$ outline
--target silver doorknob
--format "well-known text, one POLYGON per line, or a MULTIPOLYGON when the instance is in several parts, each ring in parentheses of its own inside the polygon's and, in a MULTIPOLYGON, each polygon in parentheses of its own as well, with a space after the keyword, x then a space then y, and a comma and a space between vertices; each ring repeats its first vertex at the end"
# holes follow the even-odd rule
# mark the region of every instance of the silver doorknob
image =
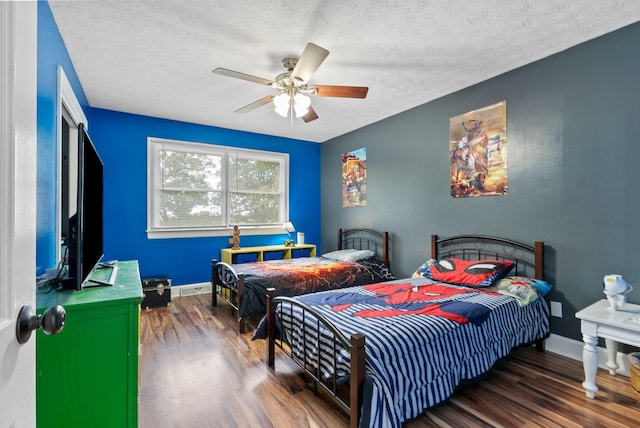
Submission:
POLYGON ((63 329, 66 319, 66 310, 60 305, 53 306, 49 308, 42 314, 35 314, 30 305, 24 305, 19 312, 16 328, 16 338, 20 344, 26 343, 29 339, 33 330, 42 329, 45 334, 50 335, 57 334, 63 329))

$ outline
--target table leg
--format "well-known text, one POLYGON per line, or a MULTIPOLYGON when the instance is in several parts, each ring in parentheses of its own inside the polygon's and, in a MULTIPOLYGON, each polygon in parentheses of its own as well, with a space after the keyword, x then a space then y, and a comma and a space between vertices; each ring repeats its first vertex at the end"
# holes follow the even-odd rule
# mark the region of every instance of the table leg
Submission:
POLYGON ((595 383, 595 381, 598 363, 597 347, 597 337, 586 335, 588 334, 583 334, 584 347, 583 348, 583 364, 585 376, 585 380, 582 384, 586 392, 586 396, 589 398, 594 398, 598 388, 595 383))
POLYGON ((609 369, 609 373, 612 375, 616 374, 618 367, 616 359, 617 356, 618 344, 615 340, 611 339, 605 339, 607 355, 607 360, 606 365, 609 369))

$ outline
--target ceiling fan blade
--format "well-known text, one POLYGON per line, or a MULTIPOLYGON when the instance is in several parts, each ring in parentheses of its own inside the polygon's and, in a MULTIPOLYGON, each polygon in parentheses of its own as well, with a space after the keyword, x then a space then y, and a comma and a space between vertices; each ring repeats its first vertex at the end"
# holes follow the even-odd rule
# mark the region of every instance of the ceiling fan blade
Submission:
POLYGON ((223 68, 217 68, 212 71, 213 73, 235 78, 252 82, 260 84, 269 86, 275 83, 270 80, 239 72, 223 68))
POLYGON ((307 83, 308 81, 317 70, 322 63, 329 54, 329 51, 312 43, 308 43, 298 61, 291 74, 291 78, 299 85, 307 83))
POLYGON ((305 123, 318 119, 318 116, 311 106, 309 106, 308 111, 302 118, 303 119, 305 123))
POLYGON ((270 95, 263 98, 253 102, 235 111, 235 113, 247 113, 258 108, 271 102, 275 96, 276 95, 270 95))
POLYGON ((315 85, 309 89, 316 89, 315 96, 328 97, 362 98, 366 98, 368 91, 368 87, 342 86, 315 85))

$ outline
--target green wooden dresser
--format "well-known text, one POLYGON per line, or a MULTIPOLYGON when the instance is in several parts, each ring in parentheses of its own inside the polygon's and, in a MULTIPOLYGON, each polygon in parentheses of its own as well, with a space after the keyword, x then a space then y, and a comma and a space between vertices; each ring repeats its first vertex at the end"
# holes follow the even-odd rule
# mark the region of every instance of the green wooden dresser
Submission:
MULTIPOLYGON (((47 336, 40 329, 36 334, 36 414, 38 427, 137 427, 138 419, 139 333, 139 316, 142 288, 137 261, 117 262, 117 275, 113 286, 90 288, 79 291, 37 292, 37 312, 42 313, 49 307, 60 303, 66 310, 66 324, 58 335, 47 336)), ((91 278, 99 279, 102 274, 109 275, 109 269, 96 271, 91 278)))

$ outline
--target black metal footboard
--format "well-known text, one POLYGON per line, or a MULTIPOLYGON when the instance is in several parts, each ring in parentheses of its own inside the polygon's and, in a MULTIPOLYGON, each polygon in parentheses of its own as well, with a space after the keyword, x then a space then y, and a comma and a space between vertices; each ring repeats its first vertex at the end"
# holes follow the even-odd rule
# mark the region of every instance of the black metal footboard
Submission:
POLYGON ((217 306, 217 298, 218 296, 230 305, 237 317, 239 333, 245 333, 245 321, 240 312, 241 305, 245 290, 244 283, 244 278, 243 274, 239 273, 229 264, 212 259, 211 279, 212 289, 212 306, 217 306))
POLYGON ((350 416, 350 427, 357 427, 361 411, 365 373, 365 336, 357 333, 348 338, 323 316, 313 309, 295 299, 275 296, 276 290, 270 287, 267 297, 267 366, 274 370, 275 356, 275 346, 277 346, 288 356, 312 379, 314 393, 318 393, 318 386, 350 416), (292 320, 297 317, 301 324, 300 331, 303 347, 301 352, 287 341, 288 333, 282 330, 282 323, 277 327, 276 319, 282 320, 286 318, 292 320), (346 351, 348 358, 348 371, 349 385, 347 398, 339 390, 340 380, 338 362, 346 351), (315 359, 308 357, 305 346, 309 343, 315 344, 318 349, 315 359), (333 362, 328 371, 332 375, 326 376, 321 367, 327 365, 327 361, 333 362), (287 303, 279 306, 278 303, 287 303), (308 325, 312 328, 303 328, 308 325))

